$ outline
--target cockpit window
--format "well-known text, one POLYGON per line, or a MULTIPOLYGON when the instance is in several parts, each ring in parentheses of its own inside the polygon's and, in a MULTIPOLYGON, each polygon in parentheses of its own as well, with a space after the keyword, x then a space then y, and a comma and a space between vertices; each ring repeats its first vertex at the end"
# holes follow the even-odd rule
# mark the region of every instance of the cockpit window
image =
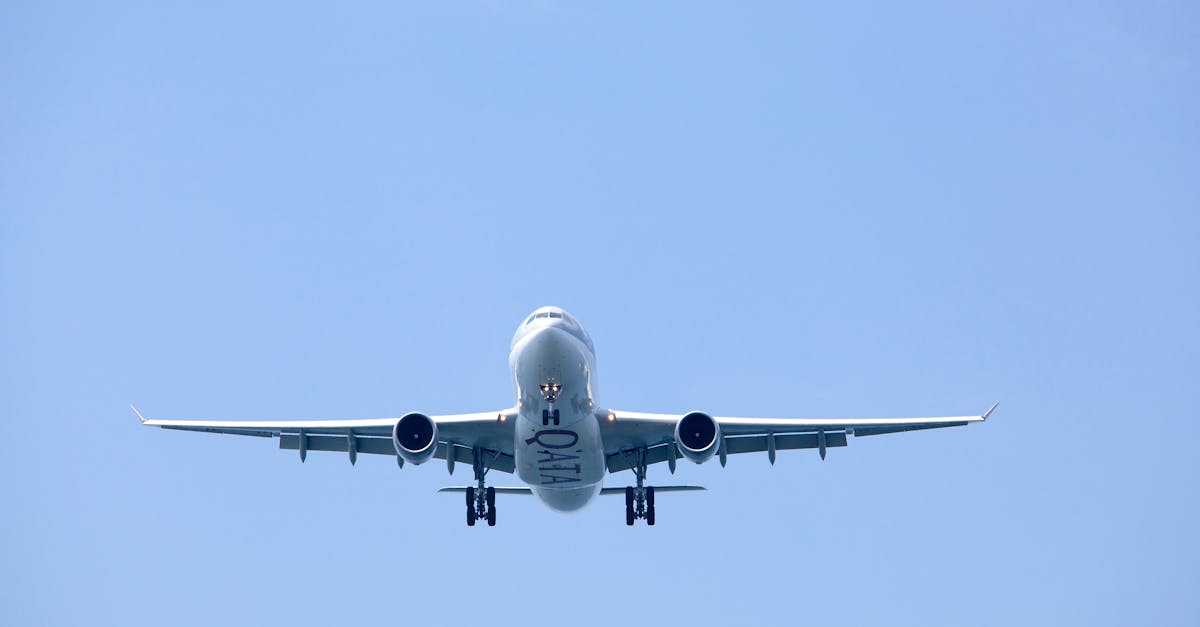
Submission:
POLYGON ((538 312, 530 315, 524 322, 525 327, 532 324, 534 320, 541 319, 566 319, 570 324, 578 326, 577 324, 570 316, 560 312, 538 312))

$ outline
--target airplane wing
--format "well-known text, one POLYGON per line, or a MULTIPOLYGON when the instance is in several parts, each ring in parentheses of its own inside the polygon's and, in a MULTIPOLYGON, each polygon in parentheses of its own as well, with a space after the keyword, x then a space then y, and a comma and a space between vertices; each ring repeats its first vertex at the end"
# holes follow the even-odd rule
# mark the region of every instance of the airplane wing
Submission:
MULTIPOLYGON (((400 417, 391 418, 328 420, 261 420, 253 421, 171 420, 146 419, 132 404, 132 409, 144 425, 167 429, 250 436, 277 438, 281 449, 299 450, 302 462, 308 451, 333 451, 347 453, 353 465, 359 453, 393 455, 402 466, 403 462, 396 454, 391 438, 391 430, 400 417)), ((513 450, 515 409, 507 409, 491 412, 430 416, 436 424, 438 444, 433 458, 446 460, 452 472, 454 462, 473 463, 473 448, 481 448, 487 453, 485 462, 489 468, 509 473, 514 472, 513 450)))
MULTIPOLYGON (((827 448, 846 446, 850 435, 858 437, 964 425, 987 420, 999 403, 980 415, 918 418, 817 419, 714 417, 719 426, 721 439, 717 452, 721 465, 725 465, 727 455, 766 451, 772 464, 777 450, 816 448, 824 459, 827 448)), ((675 443, 674 428, 684 414, 663 414, 610 410, 601 414, 600 426, 605 443, 609 472, 616 472, 634 467, 637 463, 636 451, 645 446, 646 465, 668 461, 673 469, 679 455, 675 443)))

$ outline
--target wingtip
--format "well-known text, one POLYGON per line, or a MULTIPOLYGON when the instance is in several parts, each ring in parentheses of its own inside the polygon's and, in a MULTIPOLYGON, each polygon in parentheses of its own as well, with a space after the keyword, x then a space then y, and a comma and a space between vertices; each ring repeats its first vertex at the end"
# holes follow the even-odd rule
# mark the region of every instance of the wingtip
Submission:
POLYGON ((130 406, 132 410, 142 423, 145 423, 147 420, 135 406, 131 401, 130 406))
POLYGON ((982 419, 986 421, 998 406, 1000 401, 995 402, 982 416, 982 419))

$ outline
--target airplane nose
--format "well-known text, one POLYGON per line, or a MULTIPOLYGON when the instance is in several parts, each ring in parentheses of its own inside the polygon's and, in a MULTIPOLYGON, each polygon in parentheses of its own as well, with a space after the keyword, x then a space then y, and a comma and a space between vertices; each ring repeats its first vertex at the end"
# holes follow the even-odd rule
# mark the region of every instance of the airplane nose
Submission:
MULTIPOLYGON (((522 343, 520 350, 524 363, 531 365, 537 364, 539 376, 545 375, 544 369, 553 363, 555 368, 573 366, 581 362, 581 349, 576 339, 564 330, 551 326, 546 326, 533 331, 522 343)), ((565 373, 560 373, 556 376, 565 376, 565 373)))
POLYGON ((543 326, 532 333, 528 341, 529 347, 546 357, 551 357, 565 350, 569 347, 569 335, 562 330, 554 326, 543 326))

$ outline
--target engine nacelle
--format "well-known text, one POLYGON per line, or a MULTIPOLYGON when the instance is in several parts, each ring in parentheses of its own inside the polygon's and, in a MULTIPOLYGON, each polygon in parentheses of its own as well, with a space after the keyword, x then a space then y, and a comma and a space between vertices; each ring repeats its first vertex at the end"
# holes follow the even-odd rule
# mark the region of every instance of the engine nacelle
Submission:
POLYGON ((675 439, 677 447, 681 454, 688 459, 698 464, 702 463, 713 457, 719 448, 720 438, 720 430, 719 425, 714 418, 707 414, 698 411, 694 411, 683 416, 677 424, 675 431, 675 439))
POLYGON ((393 445, 398 455, 406 462, 416 465, 422 464, 433 457, 437 446, 437 427, 435 422, 424 414, 413 412, 402 416, 394 426, 392 432, 393 445))

